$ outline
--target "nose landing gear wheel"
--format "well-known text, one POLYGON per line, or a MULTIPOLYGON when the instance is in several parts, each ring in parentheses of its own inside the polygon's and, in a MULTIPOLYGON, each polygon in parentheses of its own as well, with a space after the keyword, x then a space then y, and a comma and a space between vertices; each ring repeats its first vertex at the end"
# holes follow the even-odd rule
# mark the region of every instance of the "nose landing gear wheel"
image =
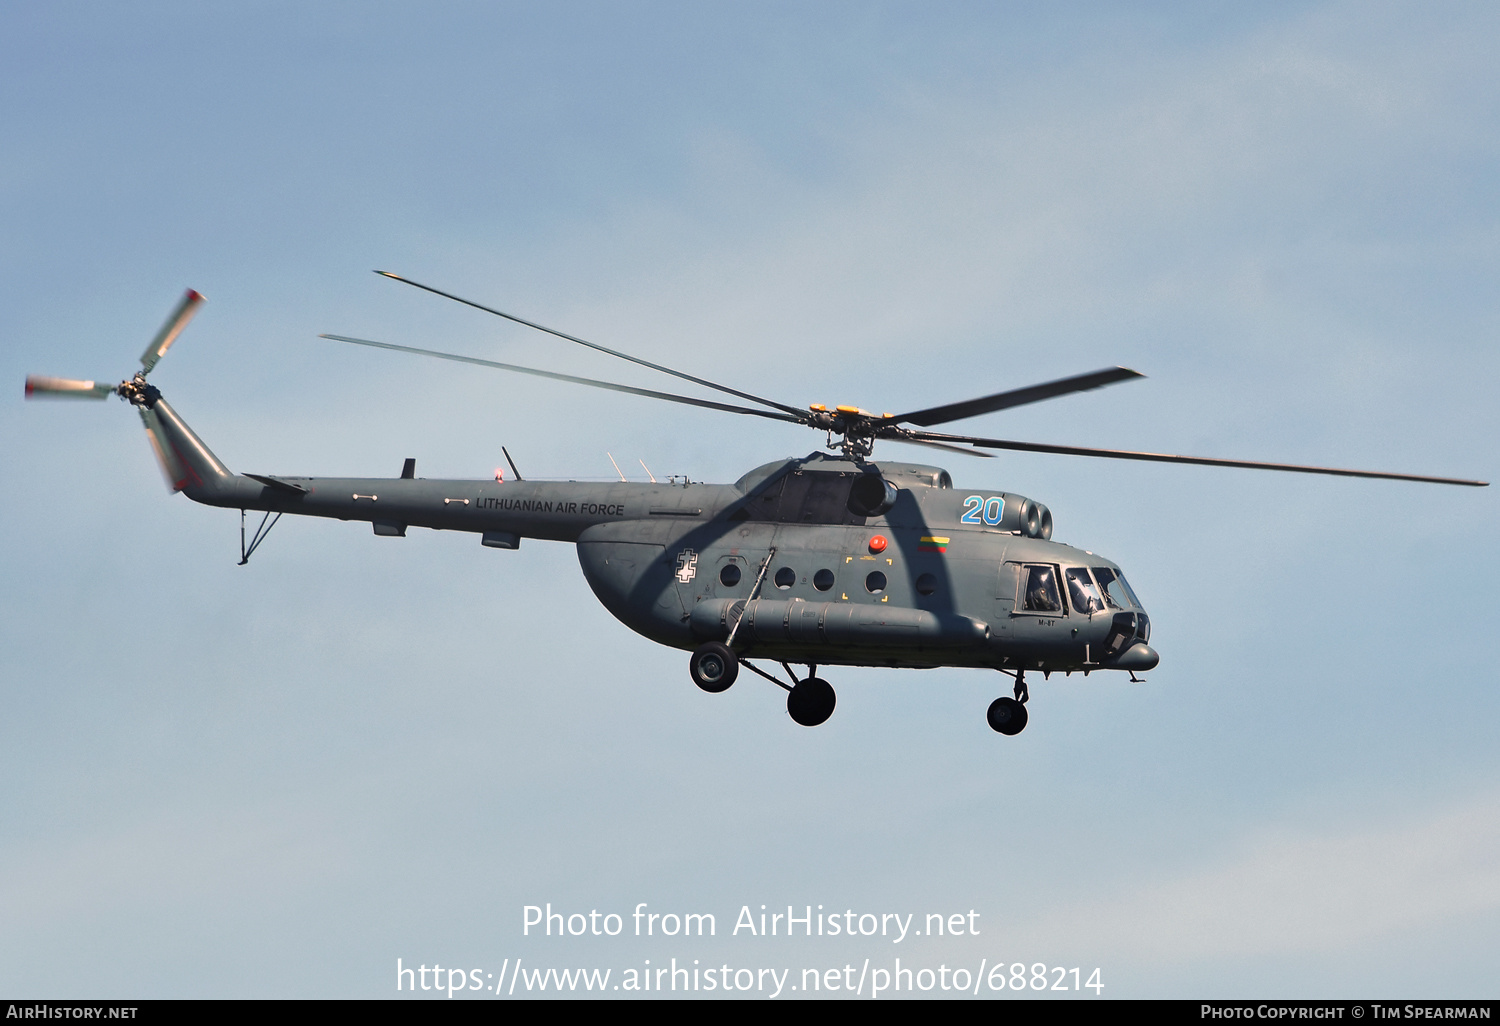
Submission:
POLYGON ((694 652, 690 660, 690 674, 695 684, 707 693, 719 693, 728 689, 736 681, 739 665, 738 656, 721 642, 707 642, 694 652))
POLYGON ((787 703, 788 713, 795 722, 808 727, 820 725, 832 715, 836 702, 835 690, 824 680, 814 677, 808 677, 795 685, 788 695, 787 703))
POLYGON ((996 731, 1007 736, 1016 735, 1024 729, 1028 721, 1028 714, 1024 704, 1012 698, 1002 697, 996 699, 989 707, 987 713, 988 724, 996 731))

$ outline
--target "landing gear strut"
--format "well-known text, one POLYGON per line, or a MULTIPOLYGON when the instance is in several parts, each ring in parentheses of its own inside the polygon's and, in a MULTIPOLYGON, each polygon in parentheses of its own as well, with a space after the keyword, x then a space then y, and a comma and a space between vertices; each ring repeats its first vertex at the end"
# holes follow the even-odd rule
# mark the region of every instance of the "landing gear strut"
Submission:
POLYGON ((767 679, 787 692, 787 708, 789 716, 799 725, 811 727, 824 723, 834 712, 837 694, 828 682, 816 676, 817 666, 809 663, 807 677, 799 681, 789 664, 782 664, 793 683, 788 684, 749 661, 739 659, 727 645, 717 642, 709 642, 699 647, 693 654, 690 669, 694 682, 705 691, 716 693, 727 689, 734 680, 741 666, 767 679))
POLYGON ((987 720, 992 729, 1007 736, 1012 736, 1021 732, 1027 724, 1029 718, 1025 705, 1029 698, 1029 692, 1024 679, 1024 668, 1015 674, 1014 698, 1001 697, 996 699, 987 709, 987 720))

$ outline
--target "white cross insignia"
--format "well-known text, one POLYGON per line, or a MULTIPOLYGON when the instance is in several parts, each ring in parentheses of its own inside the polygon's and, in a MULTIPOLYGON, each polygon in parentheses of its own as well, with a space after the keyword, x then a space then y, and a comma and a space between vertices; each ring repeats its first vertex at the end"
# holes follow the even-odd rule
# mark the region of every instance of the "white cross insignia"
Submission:
POLYGON ((677 563, 676 578, 682 583, 686 584, 692 581, 696 574, 696 567, 698 559, 698 555, 691 547, 679 553, 677 557, 677 563))

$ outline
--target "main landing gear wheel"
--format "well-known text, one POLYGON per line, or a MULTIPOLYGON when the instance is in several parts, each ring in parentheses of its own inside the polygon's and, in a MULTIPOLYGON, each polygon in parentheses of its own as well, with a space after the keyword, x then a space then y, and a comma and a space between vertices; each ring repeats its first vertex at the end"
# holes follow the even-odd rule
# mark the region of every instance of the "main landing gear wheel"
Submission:
POLYGON ((796 684, 788 694, 787 705, 789 715, 798 724, 810 727, 820 725, 832 715, 836 702, 835 690, 825 680, 815 677, 809 677, 796 684))
POLYGON ((690 674, 695 684, 701 689, 710 693, 719 693, 728 689, 736 681, 739 665, 738 656, 722 642, 710 641, 699 647, 692 655, 690 661, 690 674))
POLYGON ((988 724, 996 731, 1007 736, 1016 735, 1024 729, 1028 721, 1028 714, 1025 706, 1014 698, 1002 697, 996 699, 989 707, 987 713, 988 724))

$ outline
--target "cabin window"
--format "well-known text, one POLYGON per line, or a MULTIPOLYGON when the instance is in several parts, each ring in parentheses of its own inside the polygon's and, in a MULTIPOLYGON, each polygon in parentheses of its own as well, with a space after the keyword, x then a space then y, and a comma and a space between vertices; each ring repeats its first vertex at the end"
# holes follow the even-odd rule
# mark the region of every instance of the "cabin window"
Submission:
POLYGON ((738 565, 734 563, 728 563, 721 570, 719 577, 720 581, 723 586, 731 588, 739 584, 742 577, 742 572, 738 565))
POLYGON ((873 594, 878 594, 884 591, 887 586, 887 577, 882 571, 873 571, 866 576, 865 584, 867 591, 873 594))
POLYGON ((931 573, 924 573, 919 575, 915 582, 915 589, 920 595, 929 596, 933 594, 937 589, 937 579, 935 575, 931 573))
POLYGON ((777 588, 784 590, 789 590, 796 582, 796 573, 791 567, 781 567, 776 573, 774 577, 774 582, 777 588))
POLYGON ((1059 590, 1056 567, 1048 565, 1026 565, 1025 570, 1023 593, 1023 609, 1030 612, 1065 613, 1059 590))
POLYGON ((827 591, 831 589, 835 582, 835 574, 829 569, 825 568, 817 571, 813 578, 813 582, 816 589, 820 591, 827 591))

